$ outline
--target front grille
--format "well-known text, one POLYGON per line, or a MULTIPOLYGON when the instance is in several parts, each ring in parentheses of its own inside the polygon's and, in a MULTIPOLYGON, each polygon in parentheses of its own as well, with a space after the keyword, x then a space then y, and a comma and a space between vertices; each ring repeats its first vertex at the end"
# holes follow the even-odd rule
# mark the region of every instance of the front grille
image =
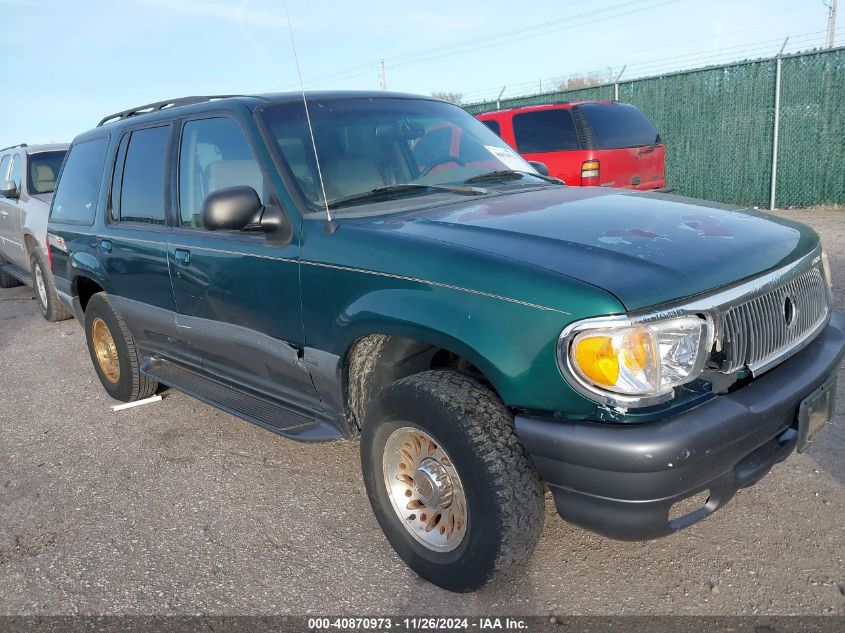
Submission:
POLYGON ((826 321, 829 311, 827 284, 819 268, 812 268, 782 285, 728 309, 724 316, 723 327, 723 347, 725 355, 721 370, 729 374, 747 365, 755 373, 763 371, 778 360, 780 356, 803 342, 821 327, 826 321))

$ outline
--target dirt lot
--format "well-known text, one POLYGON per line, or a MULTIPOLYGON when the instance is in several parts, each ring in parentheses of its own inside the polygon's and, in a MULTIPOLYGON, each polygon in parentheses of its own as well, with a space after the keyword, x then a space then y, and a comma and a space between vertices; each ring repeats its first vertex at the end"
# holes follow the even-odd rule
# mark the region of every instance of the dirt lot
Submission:
MULTIPOLYGON (((170 390, 159 403, 115 414, 91 367, 82 331, 75 320, 53 325, 41 320, 29 289, 0 290, 0 614, 193 613, 294 614, 385 613, 456 614, 845 614, 845 416, 841 412, 809 453, 793 456, 755 487, 740 492, 731 504, 709 519, 675 536, 649 543, 615 543, 559 521, 549 500, 544 538, 527 568, 503 585, 472 595, 452 595, 420 580, 392 553, 369 510, 354 444, 303 445, 279 437, 170 390)), ((845 309, 845 211, 816 210, 783 213, 812 224, 821 234, 833 262, 837 308, 845 309)))

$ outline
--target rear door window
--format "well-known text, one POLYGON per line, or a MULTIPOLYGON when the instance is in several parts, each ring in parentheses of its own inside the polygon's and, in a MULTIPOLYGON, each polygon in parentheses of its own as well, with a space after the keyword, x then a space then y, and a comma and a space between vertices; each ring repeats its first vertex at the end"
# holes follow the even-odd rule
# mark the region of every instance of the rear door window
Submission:
POLYGON ((119 202, 119 218, 121 222, 134 222, 158 225, 166 224, 165 201, 165 165, 170 126, 164 126, 135 130, 130 135, 124 163, 119 202))
POLYGON ((576 150, 581 148, 579 139, 571 113, 569 109, 550 109, 516 114, 513 118, 513 126, 517 150, 521 153, 529 153, 576 150))
POLYGON ((62 171, 53 203, 51 214, 51 221, 91 225, 94 221, 103 169, 109 139, 104 137, 73 144, 62 171))
POLYGON ((597 149, 615 149, 644 146, 658 142, 658 134, 656 129, 641 110, 634 105, 623 103, 590 103, 577 106, 583 113, 593 131, 597 149))

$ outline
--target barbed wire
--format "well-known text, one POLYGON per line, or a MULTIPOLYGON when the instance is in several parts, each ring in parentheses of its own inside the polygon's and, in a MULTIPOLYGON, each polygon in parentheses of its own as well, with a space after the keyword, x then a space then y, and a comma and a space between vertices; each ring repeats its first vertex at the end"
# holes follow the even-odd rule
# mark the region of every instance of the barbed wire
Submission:
MULTIPOLYGON (((785 38, 772 38, 766 40, 745 44, 631 63, 626 65, 625 76, 620 81, 621 83, 667 72, 689 70, 719 63, 728 63, 749 59, 753 57, 764 57, 765 52, 777 53, 785 38)), ((554 88, 541 93, 533 89, 539 85, 540 79, 535 79, 510 86, 501 99, 517 98, 530 95, 557 92, 567 89, 558 86, 570 77, 589 77, 596 74, 606 72, 606 67, 568 75, 558 75, 541 81, 554 88)), ((790 36, 787 49, 792 52, 800 50, 827 33, 827 29, 790 36)), ((502 85, 485 90, 464 94, 464 101, 468 104, 492 101, 499 95, 502 85)), ((835 30, 836 36, 845 33, 845 26, 835 30)))

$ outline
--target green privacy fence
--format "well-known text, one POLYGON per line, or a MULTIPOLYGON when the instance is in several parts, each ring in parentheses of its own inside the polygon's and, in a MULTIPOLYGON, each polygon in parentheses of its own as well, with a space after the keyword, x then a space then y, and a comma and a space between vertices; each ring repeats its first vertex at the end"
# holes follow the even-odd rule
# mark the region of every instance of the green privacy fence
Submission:
MULTIPOLYGON (((774 199, 777 207, 845 204, 845 47, 734 64, 598 86, 501 100, 498 107, 504 108, 541 103, 615 98, 639 106, 658 128, 667 147, 667 185, 686 195, 735 204, 766 207, 771 203, 773 175, 775 171, 774 199), (776 111, 778 123, 776 167, 773 171, 776 111), (780 74, 779 98, 776 102, 780 74)), ((472 114, 497 108, 496 101, 465 106, 472 114)))

